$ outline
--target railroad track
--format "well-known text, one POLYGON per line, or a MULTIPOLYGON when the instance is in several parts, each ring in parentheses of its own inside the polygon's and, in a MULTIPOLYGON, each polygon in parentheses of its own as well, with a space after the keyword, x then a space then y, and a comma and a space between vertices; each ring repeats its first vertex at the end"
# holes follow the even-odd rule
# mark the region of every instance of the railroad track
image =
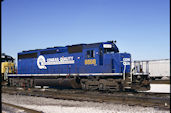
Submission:
POLYGON ((43 112, 31 109, 27 108, 12 104, 3 102, 1 102, 2 104, 2 113, 7 113, 5 112, 10 113, 8 112, 12 113, 10 112, 15 113, 13 112, 20 113, 43 113, 43 112))
POLYGON ((56 89, 34 89, 36 88, 27 89, 27 90, 22 88, 12 87, 3 87, 2 89, 2 93, 6 93, 16 95, 20 95, 33 96, 49 98, 60 99, 67 100, 84 101, 103 102, 112 103, 123 104, 127 104, 132 106, 136 106, 153 107, 160 109, 170 110, 170 93, 160 93, 142 92, 117 92, 111 93, 105 92, 91 91, 87 91, 71 89, 62 90, 56 89))
POLYGON ((151 82, 149 83, 154 84, 170 84, 170 79, 168 80, 151 80, 151 82))

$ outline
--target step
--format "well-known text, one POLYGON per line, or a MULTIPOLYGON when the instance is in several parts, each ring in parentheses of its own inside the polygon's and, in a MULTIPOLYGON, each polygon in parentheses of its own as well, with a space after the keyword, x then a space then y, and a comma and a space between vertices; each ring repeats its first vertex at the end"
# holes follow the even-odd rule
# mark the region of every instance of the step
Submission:
POLYGON ((127 82, 125 83, 131 84, 133 82, 127 82))
POLYGON ((127 89, 131 89, 131 87, 123 87, 127 89))

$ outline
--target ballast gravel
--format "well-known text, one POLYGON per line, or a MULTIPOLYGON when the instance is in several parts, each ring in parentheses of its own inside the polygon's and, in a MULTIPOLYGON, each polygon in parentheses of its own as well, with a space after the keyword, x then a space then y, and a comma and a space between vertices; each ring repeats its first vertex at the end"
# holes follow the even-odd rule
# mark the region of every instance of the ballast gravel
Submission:
POLYGON ((79 101, 65 100, 55 99, 40 97, 25 96, 17 95, 11 95, 3 93, 2 94, 2 102, 13 104, 24 107, 36 110, 41 111, 44 113, 169 113, 169 111, 165 110, 161 110, 150 107, 131 106, 121 104, 103 103, 92 102, 82 101, 81 102, 79 101))

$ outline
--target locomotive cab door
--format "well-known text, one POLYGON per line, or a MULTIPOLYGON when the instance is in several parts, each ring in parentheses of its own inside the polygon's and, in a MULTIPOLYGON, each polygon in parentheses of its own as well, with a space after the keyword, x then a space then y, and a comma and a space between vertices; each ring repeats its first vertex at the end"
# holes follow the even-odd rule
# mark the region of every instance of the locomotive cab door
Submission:
POLYGON ((101 47, 99 50, 99 65, 103 65, 103 49, 101 47))

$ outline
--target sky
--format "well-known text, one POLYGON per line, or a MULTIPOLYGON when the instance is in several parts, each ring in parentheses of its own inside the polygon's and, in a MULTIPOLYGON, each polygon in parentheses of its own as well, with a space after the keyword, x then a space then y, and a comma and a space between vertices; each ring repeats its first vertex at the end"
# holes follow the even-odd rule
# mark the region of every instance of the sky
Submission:
POLYGON ((112 40, 116 40, 118 42, 116 44, 121 52, 126 52, 131 54, 133 60, 147 60, 166 59, 170 58, 170 0, 5 0, 0 4, 2 5, 1 12, 1 19, 2 43, 1 41, 2 48, 2 52, 12 56, 17 59, 17 53, 24 50, 39 49, 43 49, 49 47, 70 45, 84 43, 90 43, 103 42, 112 40))

